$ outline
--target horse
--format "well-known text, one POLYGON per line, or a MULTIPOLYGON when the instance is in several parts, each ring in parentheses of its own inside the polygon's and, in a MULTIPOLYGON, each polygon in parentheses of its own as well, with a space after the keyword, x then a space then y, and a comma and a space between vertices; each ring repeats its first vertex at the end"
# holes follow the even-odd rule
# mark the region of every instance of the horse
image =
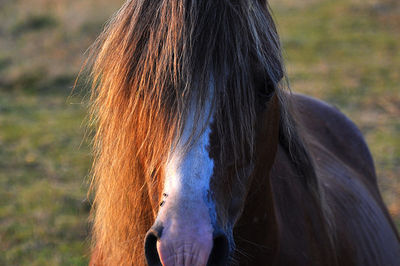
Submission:
POLYGON ((91 56, 92 93, 91 117, 96 129, 93 142, 94 158, 90 193, 94 193, 92 213, 92 249, 90 265, 240 265, 400 265, 400 239, 378 189, 373 160, 364 139, 356 126, 335 107, 307 96, 292 93, 288 84, 283 62, 280 41, 266 0, 128 0, 108 24, 94 45, 91 56))

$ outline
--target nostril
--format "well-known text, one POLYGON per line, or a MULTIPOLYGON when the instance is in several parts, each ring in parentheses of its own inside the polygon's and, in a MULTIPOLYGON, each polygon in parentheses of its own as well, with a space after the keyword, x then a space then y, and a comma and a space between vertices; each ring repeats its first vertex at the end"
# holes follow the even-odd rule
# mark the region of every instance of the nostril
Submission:
POLYGON ((207 265, 210 266, 215 266, 213 265, 219 266, 228 265, 229 253, 229 243, 227 238, 225 234, 223 233, 219 233, 214 236, 213 245, 213 246, 207 265))
POLYGON ((147 233, 145 239, 145 255, 147 262, 149 266, 162 266, 160 258, 157 249, 157 241, 160 239, 163 228, 164 227, 160 226, 154 225, 147 233))

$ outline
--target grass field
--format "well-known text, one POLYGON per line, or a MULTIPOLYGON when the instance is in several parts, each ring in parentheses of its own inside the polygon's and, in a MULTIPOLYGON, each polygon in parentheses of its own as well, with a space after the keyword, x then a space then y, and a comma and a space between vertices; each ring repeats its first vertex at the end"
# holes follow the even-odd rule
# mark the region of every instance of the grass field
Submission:
MULTIPOLYGON (((84 120, 87 109, 87 102, 84 91, 71 92, 72 85, 85 57, 84 52, 94 40, 109 16, 120 6, 123 1, 91 0, 33 0, 19 1, 5 0, 0 2, 0 229, 0 265, 87 265, 88 236, 87 218, 90 207, 86 199, 87 177, 91 159, 88 143, 84 138, 84 120)), ((381 191, 392 215, 400 229, 400 25, 400 2, 395 0, 270 0, 283 43, 289 76, 293 91, 310 94, 336 105, 360 127, 366 138, 375 159, 381 191)))

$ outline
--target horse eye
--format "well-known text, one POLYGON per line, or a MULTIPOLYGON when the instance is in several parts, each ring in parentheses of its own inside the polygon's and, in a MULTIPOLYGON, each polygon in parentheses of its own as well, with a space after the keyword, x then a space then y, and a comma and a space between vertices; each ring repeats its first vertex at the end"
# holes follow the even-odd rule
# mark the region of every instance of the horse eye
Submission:
POLYGON ((263 99, 267 101, 271 100, 271 99, 275 93, 275 90, 273 86, 269 86, 265 89, 260 91, 258 96, 263 99))
POLYGON ((265 85, 266 86, 262 89, 259 89, 258 88, 256 97, 257 97, 259 104, 262 109, 265 109, 267 105, 275 93, 275 89, 273 85, 265 85))

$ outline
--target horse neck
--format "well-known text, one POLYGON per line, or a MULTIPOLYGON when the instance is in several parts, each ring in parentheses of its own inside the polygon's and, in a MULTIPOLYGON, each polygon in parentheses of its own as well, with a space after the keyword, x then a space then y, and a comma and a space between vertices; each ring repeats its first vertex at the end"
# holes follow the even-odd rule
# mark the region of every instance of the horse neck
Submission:
MULTIPOLYGON (((294 237, 298 234, 298 230, 302 230, 308 238, 299 239, 302 241, 306 239, 310 254, 317 263, 329 265, 336 265, 336 261, 335 256, 336 252, 335 248, 333 228, 331 223, 332 217, 316 172, 312 156, 308 149, 308 144, 307 133, 303 128, 294 111, 291 104, 291 99, 287 99, 286 103, 285 118, 280 120, 279 141, 279 146, 276 160, 271 173, 271 184, 276 215, 277 227, 279 232, 280 248, 288 249, 288 246, 303 246, 304 243, 299 243, 294 237)), ((281 252, 278 256, 285 261, 285 254, 281 252)))

